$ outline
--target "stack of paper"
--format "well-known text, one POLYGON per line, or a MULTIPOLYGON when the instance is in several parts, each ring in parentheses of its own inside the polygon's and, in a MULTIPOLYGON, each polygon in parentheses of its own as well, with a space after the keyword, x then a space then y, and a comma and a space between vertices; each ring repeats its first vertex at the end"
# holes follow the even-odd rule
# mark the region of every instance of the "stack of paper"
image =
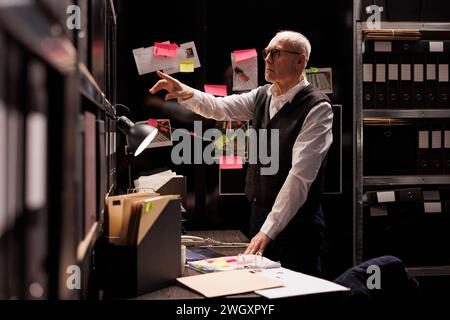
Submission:
POLYGON ((377 29, 373 30, 364 30, 365 40, 418 40, 421 38, 421 34, 419 30, 411 29, 377 29))
POLYGON ((227 271, 241 269, 255 269, 274 268, 278 268, 281 266, 279 262, 275 262, 265 257, 257 255, 239 255, 237 256, 229 256, 214 258, 188 262, 188 265, 198 270, 203 271, 211 272, 212 271, 227 271))
POLYGON ((174 177, 183 177, 178 175, 174 172, 170 170, 167 170, 162 172, 148 176, 142 176, 134 181, 135 188, 140 192, 155 192, 159 189, 174 177))

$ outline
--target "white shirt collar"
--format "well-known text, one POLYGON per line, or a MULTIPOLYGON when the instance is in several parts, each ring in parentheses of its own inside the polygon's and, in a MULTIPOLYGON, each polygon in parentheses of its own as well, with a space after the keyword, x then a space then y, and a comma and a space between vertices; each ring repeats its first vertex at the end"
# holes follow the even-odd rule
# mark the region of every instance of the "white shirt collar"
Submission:
POLYGON ((287 101, 291 103, 293 99, 298 92, 305 87, 309 85, 308 81, 304 76, 303 79, 296 85, 290 89, 285 93, 277 96, 272 91, 274 86, 273 84, 269 87, 268 92, 267 91, 268 96, 272 96, 272 99, 287 101))

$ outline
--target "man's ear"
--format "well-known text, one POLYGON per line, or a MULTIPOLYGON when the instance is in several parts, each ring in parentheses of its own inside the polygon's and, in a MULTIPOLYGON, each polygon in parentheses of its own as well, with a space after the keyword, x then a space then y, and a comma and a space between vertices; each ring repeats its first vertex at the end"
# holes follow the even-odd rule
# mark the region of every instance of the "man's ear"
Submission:
POLYGON ((302 69, 306 68, 306 63, 307 63, 306 59, 306 55, 303 53, 299 55, 298 62, 297 61, 298 66, 302 69))

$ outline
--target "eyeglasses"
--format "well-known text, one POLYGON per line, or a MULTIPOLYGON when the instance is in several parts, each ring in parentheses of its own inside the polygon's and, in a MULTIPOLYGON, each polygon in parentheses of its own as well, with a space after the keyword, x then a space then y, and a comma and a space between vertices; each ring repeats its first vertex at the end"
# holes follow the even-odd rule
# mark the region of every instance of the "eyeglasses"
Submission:
POLYGON ((274 60, 278 58, 282 52, 294 54, 301 54, 301 52, 292 51, 288 50, 279 49, 275 49, 267 50, 269 49, 266 49, 262 50, 262 55, 264 59, 265 59, 270 55, 274 60))

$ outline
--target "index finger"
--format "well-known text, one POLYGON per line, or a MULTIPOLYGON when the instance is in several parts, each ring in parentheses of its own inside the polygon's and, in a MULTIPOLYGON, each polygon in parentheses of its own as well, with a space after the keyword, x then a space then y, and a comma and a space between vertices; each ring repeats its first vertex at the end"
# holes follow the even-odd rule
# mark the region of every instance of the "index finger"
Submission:
POLYGON ((160 80, 150 89, 149 90, 150 93, 154 94, 159 91, 163 89, 166 89, 166 84, 167 84, 166 80, 160 80))
POLYGON ((171 82, 175 82, 178 81, 174 78, 158 70, 156 73, 157 73, 157 75, 163 79, 164 79, 171 82))
POLYGON ((256 251, 255 249, 255 245, 254 243, 250 243, 250 244, 245 251, 244 254, 252 254, 256 251))

